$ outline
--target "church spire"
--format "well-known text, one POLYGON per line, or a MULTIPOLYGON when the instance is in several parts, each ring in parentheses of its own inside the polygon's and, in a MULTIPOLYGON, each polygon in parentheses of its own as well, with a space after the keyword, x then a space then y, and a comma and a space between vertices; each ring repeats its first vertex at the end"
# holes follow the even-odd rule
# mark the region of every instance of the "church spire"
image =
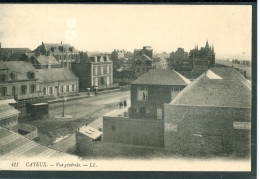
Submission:
POLYGON ((205 48, 208 49, 209 49, 208 39, 206 42, 205 48))

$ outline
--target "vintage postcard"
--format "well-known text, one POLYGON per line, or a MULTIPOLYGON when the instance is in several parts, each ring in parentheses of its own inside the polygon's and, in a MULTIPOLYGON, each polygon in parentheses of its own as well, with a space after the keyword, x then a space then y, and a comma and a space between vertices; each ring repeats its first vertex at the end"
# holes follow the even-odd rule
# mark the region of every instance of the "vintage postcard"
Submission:
POLYGON ((176 5, 84 4, 0 4, 0 170, 71 171, 225 171, 250 172, 252 168, 251 163, 251 130, 252 114, 252 62, 257 59, 252 59, 252 5, 176 5))

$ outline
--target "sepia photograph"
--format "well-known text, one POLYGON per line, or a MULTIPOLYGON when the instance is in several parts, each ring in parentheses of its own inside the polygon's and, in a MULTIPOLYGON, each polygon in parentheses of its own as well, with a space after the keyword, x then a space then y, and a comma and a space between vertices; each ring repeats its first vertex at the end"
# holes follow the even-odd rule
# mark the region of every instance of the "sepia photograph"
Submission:
POLYGON ((248 4, 234 5, 182 4, 0 4, 0 170, 31 171, 201 171, 251 172, 252 168, 252 149, 251 134, 252 110, 252 62, 257 60, 252 58, 252 33, 253 29, 252 18, 252 5, 248 4))

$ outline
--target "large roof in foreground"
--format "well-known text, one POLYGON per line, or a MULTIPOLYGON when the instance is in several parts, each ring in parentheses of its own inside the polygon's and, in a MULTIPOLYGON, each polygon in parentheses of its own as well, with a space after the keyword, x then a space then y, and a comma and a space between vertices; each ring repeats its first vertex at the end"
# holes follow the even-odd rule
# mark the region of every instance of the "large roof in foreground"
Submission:
POLYGON ((14 159, 16 160, 22 158, 20 159, 26 158, 30 159, 34 158, 41 159, 47 159, 64 158, 70 161, 80 159, 76 156, 67 154, 38 144, 16 133, 5 128, 0 126, 0 160, 9 160, 14 159))
POLYGON ((136 80, 132 82, 132 84, 136 84, 153 85, 174 85, 179 86, 177 85, 184 86, 185 86, 189 84, 190 82, 189 80, 174 70, 162 69, 151 69, 146 73, 141 76, 136 80))
POLYGON ((214 67, 209 70, 205 73, 200 76, 177 95, 170 104, 175 105, 200 106, 207 106, 230 107, 251 107, 251 85, 238 71, 231 67, 214 67))

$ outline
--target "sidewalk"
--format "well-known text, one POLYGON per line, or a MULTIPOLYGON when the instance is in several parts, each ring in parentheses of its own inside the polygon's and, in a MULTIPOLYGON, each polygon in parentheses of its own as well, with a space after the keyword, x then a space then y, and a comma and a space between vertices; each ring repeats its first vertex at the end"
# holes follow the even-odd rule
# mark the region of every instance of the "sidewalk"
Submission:
MULTIPOLYGON (((123 112, 128 112, 129 105, 130 103, 130 99, 128 100, 127 101, 128 106, 124 107, 126 108, 122 107, 120 110, 119 108, 109 112, 104 115, 105 116, 115 116, 122 115, 125 113, 123 112)), ((103 129, 103 116, 99 118, 92 122, 93 123, 88 124, 89 126, 94 128, 98 130, 101 129, 103 129)))
MULTIPOLYGON (((81 93, 77 93, 77 94, 73 96, 69 96, 65 97, 67 98, 67 101, 74 100, 78 99, 91 97, 96 96, 92 91, 90 95, 90 97, 87 92, 83 92, 81 93)), ((64 98, 63 100, 63 96, 60 96, 54 99, 48 100, 47 101, 49 104, 54 103, 63 102, 64 98)), ((121 90, 119 89, 110 89, 112 90, 108 90, 100 91, 98 92, 98 96, 99 94, 101 95, 107 93, 116 92, 121 90)))

